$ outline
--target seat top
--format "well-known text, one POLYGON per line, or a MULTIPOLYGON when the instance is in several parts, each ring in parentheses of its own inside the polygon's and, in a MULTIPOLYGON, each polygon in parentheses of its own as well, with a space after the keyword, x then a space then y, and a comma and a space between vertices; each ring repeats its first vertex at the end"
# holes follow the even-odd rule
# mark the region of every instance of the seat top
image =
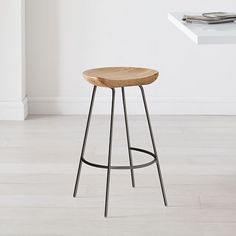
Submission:
POLYGON ((135 86, 139 86, 149 84, 155 81, 159 75, 158 71, 146 68, 126 67, 106 67, 104 68, 98 68, 87 70, 83 72, 83 76, 87 81, 96 86, 112 88, 120 87, 135 86))

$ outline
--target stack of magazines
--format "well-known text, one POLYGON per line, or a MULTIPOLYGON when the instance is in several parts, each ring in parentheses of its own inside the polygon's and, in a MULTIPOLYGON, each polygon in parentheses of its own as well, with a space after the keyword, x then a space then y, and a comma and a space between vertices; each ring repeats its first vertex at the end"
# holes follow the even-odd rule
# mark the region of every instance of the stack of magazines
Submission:
POLYGON ((208 13, 204 13, 200 15, 184 15, 182 19, 184 21, 192 23, 198 23, 213 24, 226 23, 230 23, 236 21, 236 13, 218 12, 212 12, 208 13))

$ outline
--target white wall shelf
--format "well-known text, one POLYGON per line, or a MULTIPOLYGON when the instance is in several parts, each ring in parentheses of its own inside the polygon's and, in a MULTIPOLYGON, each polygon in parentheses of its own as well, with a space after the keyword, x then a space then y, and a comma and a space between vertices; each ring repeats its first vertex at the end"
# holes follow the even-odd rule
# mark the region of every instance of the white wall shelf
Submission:
POLYGON ((236 23, 215 24, 213 25, 197 23, 187 23, 183 21, 182 20, 182 16, 185 14, 192 14, 197 15, 202 13, 190 13, 176 12, 174 13, 169 13, 168 15, 168 19, 179 29, 184 33, 197 44, 236 44, 236 23))

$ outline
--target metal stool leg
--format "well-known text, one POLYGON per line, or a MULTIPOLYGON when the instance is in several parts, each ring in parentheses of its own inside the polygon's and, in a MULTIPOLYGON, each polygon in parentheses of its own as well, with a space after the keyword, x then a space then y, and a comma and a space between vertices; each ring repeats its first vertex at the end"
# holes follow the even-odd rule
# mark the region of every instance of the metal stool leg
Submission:
POLYGON ((93 108, 94 100, 95 96, 97 87, 95 85, 93 89, 92 96, 89 111, 85 132, 82 148, 81 153, 78 169, 77 174, 74 190, 73 197, 76 197, 78 189, 79 180, 81 171, 82 163, 82 159, 84 155, 87 139, 90 123, 93 108))
MULTIPOLYGON (((122 89, 122 98, 123 102, 124 114, 126 130, 127 141, 128 149, 129 158, 130 166, 133 167, 133 163, 131 150, 130 139, 129 133, 128 120, 126 104, 125 91, 124 87, 120 88, 122 89)), ((135 187, 134 170, 133 169, 129 170, 131 171, 131 175, 132 187, 135 187)))
POLYGON ((112 100, 111 111, 110 128, 109 143, 108 160, 107 176, 106 187, 105 207, 104 215, 106 218, 108 214, 108 210, 109 194, 110 181, 111 163, 112 145, 113 131, 113 124, 114 116, 115 98, 115 90, 116 89, 112 88, 112 100))
POLYGON ((158 158, 157 152, 155 144, 154 137, 151 125, 150 117, 149 114, 144 90, 142 86, 139 86, 141 90, 143 101, 145 109, 146 116, 149 128, 149 130, 151 138, 153 148, 155 156, 156 156, 156 163, 158 171, 159 178, 162 192, 164 203, 166 207, 167 205, 167 200, 166 196, 165 191, 163 180, 161 172, 160 165, 158 158))

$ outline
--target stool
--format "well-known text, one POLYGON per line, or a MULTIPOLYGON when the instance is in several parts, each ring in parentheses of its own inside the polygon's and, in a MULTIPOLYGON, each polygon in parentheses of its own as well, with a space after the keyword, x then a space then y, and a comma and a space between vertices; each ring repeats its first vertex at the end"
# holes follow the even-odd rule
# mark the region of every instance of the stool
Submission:
POLYGON ((76 197, 77 193, 82 163, 95 167, 100 168, 107 169, 106 191, 105 202, 105 209, 104 216, 107 217, 108 213, 109 190, 110 182, 110 177, 111 169, 123 170, 122 169, 130 170, 131 176, 132 186, 135 187, 134 170, 135 169, 146 167, 156 163, 163 198, 165 206, 167 206, 167 201, 163 181, 159 162, 156 148, 149 114, 143 86, 151 83, 155 81, 159 74, 157 71, 145 68, 123 67, 107 67, 105 68, 100 68, 88 70, 83 73, 83 77, 94 86, 89 110, 85 132, 77 174, 74 190, 73 197, 76 197), (85 148, 89 129, 93 106, 97 87, 103 87, 110 88, 112 91, 111 115, 110 122, 109 147, 108 152, 108 165, 103 165, 87 161, 84 157, 85 148), (129 133, 128 121, 126 104, 125 93, 125 87, 129 86, 139 86, 141 92, 145 110, 148 125, 152 143, 153 148, 153 152, 148 151, 140 148, 131 147, 129 133), (130 166, 115 166, 111 165, 112 148, 113 126, 114 115, 115 95, 116 88, 121 88, 125 122, 127 141, 129 160, 130 166), (132 151, 142 152, 151 156, 152 160, 144 164, 136 165, 133 164, 132 155, 132 151))

